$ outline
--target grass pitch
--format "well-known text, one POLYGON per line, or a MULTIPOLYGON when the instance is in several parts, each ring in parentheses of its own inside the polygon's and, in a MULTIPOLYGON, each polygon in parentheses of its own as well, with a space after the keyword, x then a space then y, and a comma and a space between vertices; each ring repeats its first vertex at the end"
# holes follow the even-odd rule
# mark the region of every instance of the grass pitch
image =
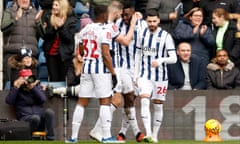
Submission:
MULTIPOLYGON (((240 140, 236 141, 230 141, 214 142, 205 142, 201 141, 187 140, 161 140, 160 139, 159 144, 240 144, 240 140)), ((66 142, 62 141, 0 141, 0 144, 63 144, 66 142)), ((78 144, 95 144, 99 142, 93 141, 79 141, 78 144)), ((144 143, 145 142, 139 143, 135 141, 126 141, 126 144, 146 144, 144 143)))

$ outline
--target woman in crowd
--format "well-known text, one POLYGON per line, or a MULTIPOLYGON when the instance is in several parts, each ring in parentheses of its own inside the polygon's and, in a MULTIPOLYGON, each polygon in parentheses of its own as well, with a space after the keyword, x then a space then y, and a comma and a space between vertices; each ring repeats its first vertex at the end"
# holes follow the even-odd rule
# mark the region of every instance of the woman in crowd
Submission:
POLYGON ((76 31, 76 18, 73 13, 73 11, 68 1, 69 0, 54 0, 53 2, 52 9, 52 13, 50 17, 44 21, 43 20, 43 25, 45 33, 44 33, 43 37, 44 41, 43 46, 43 50, 44 50, 47 62, 48 70, 50 81, 64 81, 68 70, 71 65, 72 67, 72 62, 74 50, 74 35, 76 31))
POLYGON ((212 21, 215 26, 215 28, 213 31, 213 33, 215 37, 215 48, 213 52, 213 56, 217 55, 216 54, 216 50, 220 50, 223 49, 227 51, 229 55, 230 60, 234 62, 235 66, 239 68, 240 66, 240 49, 239 51, 240 43, 240 39, 236 34, 238 31, 236 22, 234 20, 230 20, 229 13, 225 10, 222 8, 218 8, 214 10, 212 14, 212 21))
POLYGON ((210 60, 210 54, 213 48, 214 44, 214 37, 210 28, 205 25, 202 24, 203 20, 203 12, 201 8, 196 7, 192 9, 189 12, 184 15, 184 18, 182 22, 179 22, 175 29, 173 33, 173 37, 175 40, 177 44, 183 42, 183 41, 188 42, 191 44, 192 50, 192 54, 197 56, 204 61, 204 64, 206 67, 210 60))

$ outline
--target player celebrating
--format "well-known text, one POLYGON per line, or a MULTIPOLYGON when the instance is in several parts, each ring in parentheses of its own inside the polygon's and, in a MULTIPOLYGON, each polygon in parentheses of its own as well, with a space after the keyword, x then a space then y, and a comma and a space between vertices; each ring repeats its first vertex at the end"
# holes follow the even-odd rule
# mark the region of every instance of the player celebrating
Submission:
MULTIPOLYGON (((140 19, 141 20, 137 20, 135 27, 133 38, 131 42, 128 46, 125 46, 121 44, 118 44, 118 48, 120 59, 119 63, 120 71, 120 80, 122 83, 121 87, 122 86, 120 90, 122 94, 124 102, 124 108, 122 120, 122 124, 121 128, 117 137, 118 140, 125 140, 126 138, 126 133, 129 126, 131 126, 137 142, 141 142, 144 138, 144 134, 139 129, 136 117, 136 113, 134 104, 135 100, 135 87, 133 82, 134 74, 134 64, 135 66, 134 60, 136 52, 136 48, 137 36, 139 34, 139 30, 143 29, 147 27, 147 25, 145 21, 140 19)), ((130 1, 125 1, 124 4, 122 18, 116 22, 122 34, 127 34, 133 14, 135 13, 135 9, 133 5, 130 1)))
MULTIPOLYGON (((118 29, 117 25, 115 25, 114 21, 121 17, 123 7, 121 2, 117 0, 112 0, 108 6, 108 22, 105 26, 105 28, 110 30, 113 39, 112 40, 112 44, 110 49, 112 54, 113 63, 115 71, 117 75, 119 80, 119 54, 118 48, 115 42, 119 43, 125 46, 128 46, 132 41, 135 25, 137 17, 137 14, 134 13, 132 17, 131 24, 129 25, 129 29, 127 33, 125 34, 120 33, 119 29, 118 29)), ((111 113, 113 113, 121 104, 122 95, 121 94, 122 90, 121 89, 122 84, 121 83, 118 79, 118 83, 116 87, 114 89, 114 93, 112 99, 111 109, 111 113)), ((101 142, 102 136, 101 130, 100 132, 101 127, 100 118, 96 123, 94 128, 89 132, 90 137, 100 142, 101 142)), ((136 120, 136 118, 134 118, 135 124, 135 130, 137 130, 137 133, 140 132, 136 120)))
POLYGON ((114 69, 112 65, 112 59, 109 50, 109 46, 112 39, 111 33, 103 27, 104 23, 107 19, 107 7, 102 5, 95 5, 94 13, 95 17, 94 23, 89 24, 85 27, 77 34, 76 38, 75 43, 79 44, 80 54, 83 58, 84 63, 81 76, 81 82, 78 101, 73 114, 72 127, 72 134, 70 139, 65 141, 68 143, 77 143, 77 139, 80 126, 83 119, 85 106, 87 106, 90 98, 94 97, 93 94, 94 92, 97 98, 99 98, 100 104, 99 115, 102 125, 101 129, 102 135, 102 143, 115 143, 118 141, 113 137, 111 135, 111 130, 110 132, 112 118, 111 111, 110 113, 111 95, 112 87, 116 87, 115 86, 117 82, 116 75, 114 69))
POLYGON ((154 142, 158 143, 158 133, 163 117, 163 102, 165 100, 168 84, 167 69, 166 65, 170 63, 175 63, 177 60, 175 49, 174 42, 170 34, 158 26, 160 22, 160 19, 158 15, 157 11, 153 10, 147 12, 146 20, 149 27, 144 29, 139 35, 137 46, 138 50, 136 57, 136 66, 135 77, 139 89, 141 108, 141 115, 145 129, 146 133, 144 140, 144 142, 148 142, 150 143, 154 142), (153 130, 151 126, 150 100, 152 100, 154 112, 153 117, 153 130))

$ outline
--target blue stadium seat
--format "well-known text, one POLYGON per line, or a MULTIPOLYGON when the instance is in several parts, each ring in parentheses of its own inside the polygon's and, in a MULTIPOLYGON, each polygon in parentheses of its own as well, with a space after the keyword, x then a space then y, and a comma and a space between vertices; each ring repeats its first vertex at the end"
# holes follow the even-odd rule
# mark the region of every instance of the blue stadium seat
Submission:
POLYGON ((39 65, 38 66, 38 79, 41 81, 48 81, 48 71, 47 66, 46 59, 44 55, 44 53, 42 49, 43 39, 40 38, 38 42, 39 57, 38 58, 39 65))

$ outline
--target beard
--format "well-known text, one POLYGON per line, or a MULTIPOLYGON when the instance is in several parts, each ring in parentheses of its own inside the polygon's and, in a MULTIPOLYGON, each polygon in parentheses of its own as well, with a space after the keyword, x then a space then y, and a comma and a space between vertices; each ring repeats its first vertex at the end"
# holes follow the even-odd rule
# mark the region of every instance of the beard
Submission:
POLYGON ((149 31, 152 32, 157 31, 155 30, 159 27, 155 26, 149 26, 149 31))

